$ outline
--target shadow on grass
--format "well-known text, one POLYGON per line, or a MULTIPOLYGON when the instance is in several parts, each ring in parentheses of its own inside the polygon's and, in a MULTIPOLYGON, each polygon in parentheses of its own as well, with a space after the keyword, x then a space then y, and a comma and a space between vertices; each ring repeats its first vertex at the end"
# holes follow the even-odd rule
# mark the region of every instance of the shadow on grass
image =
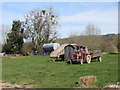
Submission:
POLYGON ((64 62, 64 60, 59 60, 55 59, 57 60, 48 60, 48 62, 64 62))
MULTIPOLYGON (((69 65, 71 65, 70 61, 65 61, 62 59, 56 59, 54 60, 48 60, 48 62, 65 62, 69 65)), ((81 63, 77 61, 72 61, 73 66, 74 65, 79 64, 81 63)), ((91 62, 100 62, 96 59, 92 59, 91 62)), ((89 64, 86 62, 82 63, 85 64, 89 64)))
POLYGON ((111 54, 120 54, 120 53, 108 53, 111 54))

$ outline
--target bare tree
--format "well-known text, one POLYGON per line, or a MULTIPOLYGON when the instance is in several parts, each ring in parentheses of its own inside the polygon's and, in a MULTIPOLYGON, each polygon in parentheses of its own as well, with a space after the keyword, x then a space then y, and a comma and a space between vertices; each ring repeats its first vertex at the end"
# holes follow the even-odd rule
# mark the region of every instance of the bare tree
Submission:
POLYGON ((74 43, 79 44, 86 45, 90 48, 93 49, 102 47, 101 46, 101 35, 100 37, 101 33, 101 30, 97 27, 93 26, 95 25, 89 24, 90 25, 86 26, 86 28, 84 32, 82 33, 81 34, 81 35, 76 34, 78 33, 72 33, 70 34, 68 39, 65 41, 63 42, 70 43, 74 43))
POLYGON ((34 51, 36 51, 38 47, 44 43, 47 43, 53 41, 56 37, 57 39, 57 31, 56 31, 58 24, 58 16, 54 10, 52 9, 54 8, 48 8, 44 9, 36 9, 32 11, 30 11, 30 13, 26 15, 25 16, 25 21, 23 26, 25 27, 25 33, 26 39, 32 41, 32 42, 34 45, 34 51))
POLYGON ((3 32, 0 33, 1 35, 0 34, 1 38, 1 42, 2 44, 6 43, 7 32, 8 34, 10 31, 10 27, 5 25, 1 25, 1 31, 3 32))
POLYGON ((2 24, 0 28, 1 31, 0 36, 0 52, 4 51, 3 50, 3 47, 6 42, 7 34, 8 33, 10 32, 10 27, 2 24))
POLYGON ((86 27, 86 29, 84 33, 82 34, 87 35, 101 35, 101 30, 97 27, 96 27, 92 24, 88 24, 86 27))
POLYGON ((93 49, 98 48, 102 47, 101 46, 101 35, 100 37, 101 33, 101 30, 97 27, 96 27, 92 24, 88 24, 86 27, 84 34, 86 36, 85 39, 86 37, 85 41, 88 46, 93 49))

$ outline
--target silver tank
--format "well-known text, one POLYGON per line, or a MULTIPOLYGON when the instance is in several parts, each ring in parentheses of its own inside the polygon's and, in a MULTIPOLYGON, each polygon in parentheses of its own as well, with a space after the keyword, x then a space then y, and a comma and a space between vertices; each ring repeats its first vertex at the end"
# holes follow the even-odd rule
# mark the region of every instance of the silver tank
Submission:
POLYGON ((47 51, 45 52, 49 51, 53 51, 59 47, 61 45, 58 43, 46 43, 48 44, 43 44, 43 48, 42 46, 43 51, 47 51))

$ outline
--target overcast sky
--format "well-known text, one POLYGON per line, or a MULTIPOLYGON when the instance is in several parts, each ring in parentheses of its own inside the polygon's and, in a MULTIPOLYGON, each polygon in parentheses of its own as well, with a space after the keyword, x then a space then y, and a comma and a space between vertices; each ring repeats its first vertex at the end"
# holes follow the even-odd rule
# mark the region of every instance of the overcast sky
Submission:
MULTIPOLYGON (((59 21, 60 26, 58 29, 59 34, 60 32, 60 37, 63 38, 68 37, 70 33, 75 33, 79 34, 84 31, 86 26, 89 24, 93 24, 101 29, 101 33, 103 34, 114 33, 118 33, 118 4, 117 0, 101 0, 98 2, 95 1, 97 0, 89 0, 89 1, 93 1, 91 2, 87 2, 88 0, 85 0, 83 1, 85 2, 77 2, 79 0, 67 0, 67 2, 53 2, 56 0, 51 0, 51 2, 47 2, 48 1, 46 0, 43 1, 47 1, 45 2, 25 2, 22 0, 18 0, 18 2, 7 2, 8 0, 3 0, 5 1, 4 2, 0 3, 1 6, 2 4, 2 8, 0 9, 0 13, 3 13, 1 14, 0 15, 0 20, 2 19, 3 22, 0 22, 0 25, 4 24, 5 26, 9 26, 11 27, 13 19, 14 20, 24 20, 24 15, 28 13, 32 10, 36 8, 42 8, 53 7, 55 10, 59 15, 60 21, 59 21), (76 2, 72 2, 75 1, 77 1, 76 2), (22 1, 24 2, 20 2, 21 1, 22 1), (103 2, 100 2, 101 1, 103 2), (107 2, 108 1, 110 2, 107 2)), ((9 0, 9 1, 15 1, 13 0, 9 0)), ((38 0, 33 0, 36 1, 38 0)), ((62 1, 64 0, 61 0, 62 1)))

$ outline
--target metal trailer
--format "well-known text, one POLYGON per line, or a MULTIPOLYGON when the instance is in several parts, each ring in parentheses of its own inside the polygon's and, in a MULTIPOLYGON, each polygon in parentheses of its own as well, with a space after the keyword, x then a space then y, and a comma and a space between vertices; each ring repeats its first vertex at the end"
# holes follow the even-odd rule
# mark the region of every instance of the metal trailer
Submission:
MULTIPOLYGON (((64 60, 64 52, 65 52, 64 48, 68 45, 70 44, 61 44, 63 45, 60 46, 56 49, 50 53, 50 58, 55 59, 62 58, 60 59, 64 60)), ((75 44, 71 44, 72 45, 77 45, 75 44)))

